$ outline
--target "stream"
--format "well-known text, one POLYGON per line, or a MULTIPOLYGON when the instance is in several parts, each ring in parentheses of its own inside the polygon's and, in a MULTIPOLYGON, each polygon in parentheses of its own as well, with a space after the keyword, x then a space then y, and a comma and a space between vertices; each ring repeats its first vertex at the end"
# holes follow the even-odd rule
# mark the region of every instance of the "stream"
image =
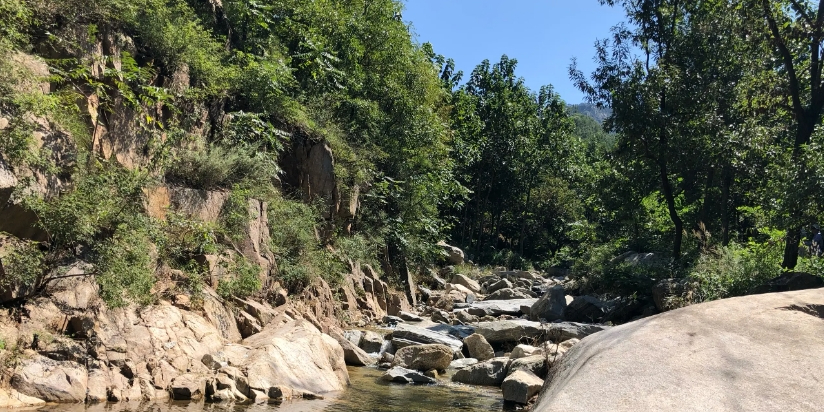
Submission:
POLYGON ((204 410, 214 412, 357 412, 363 411, 378 412, 444 412, 467 411, 502 411, 504 404, 500 389, 492 387, 476 387, 451 383, 448 376, 435 385, 410 385, 384 382, 380 380, 383 371, 373 368, 348 367, 351 383, 347 390, 334 394, 327 394, 323 400, 295 400, 281 403, 245 404, 218 404, 199 402, 183 402, 177 401, 145 403, 55 404, 42 407, 37 410, 44 412, 195 412, 204 410))

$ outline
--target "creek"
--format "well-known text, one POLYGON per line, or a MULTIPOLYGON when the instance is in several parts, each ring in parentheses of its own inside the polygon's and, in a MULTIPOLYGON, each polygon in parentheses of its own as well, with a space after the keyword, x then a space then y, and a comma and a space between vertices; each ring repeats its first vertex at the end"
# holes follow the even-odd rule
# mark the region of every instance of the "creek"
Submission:
POLYGON ((281 403, 245 404, 224 404, 174 401, 164 402, 94 404, 55 404, 38 408, 42 412, 197 412, 201 411, 220 412, 397 412, 446 412, 469 411, 502 411, 504 404, 500 389, 492 387, 476 387, 451 383, 447 378, 434 385, 418 385, 390 383, 379 380, 384 371, 373 368, 348 367, 351 383, 349 388, 339 393, 327 394, 323 400, 294 400, 281 403))

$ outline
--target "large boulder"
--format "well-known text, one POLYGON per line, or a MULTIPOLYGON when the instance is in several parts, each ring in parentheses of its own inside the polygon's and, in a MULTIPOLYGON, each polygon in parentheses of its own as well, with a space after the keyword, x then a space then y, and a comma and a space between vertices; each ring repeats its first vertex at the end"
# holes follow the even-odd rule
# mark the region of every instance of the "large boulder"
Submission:
POLYGON ((338 341, 342 348, 344 355, 344 360, 347 365, 358 366, 370 366, 375 364, 376 360, 369 356, 365 351, 345 337, 345 335, 336 331, 334 331, 329 334, 338 341))
POLYGON ((428 344, 426 345, 415 345, 402 348, 396 351, 392 365, 393 367, 398 366, 404 368, 424 371, 435 370, 445 370, 449 365, 453 358, 453 352, 451 348, 445 345, 435 344, 428 344))
POLYGON ((482 335, 475 333, 464 339, 464 344, 467 346, 470 356, 482 362, 495 357, 495 353, 492 347, 482 335))
POLYGON ((424 344, 438 344, 445 345, 451 348, 453 352, 461 350, 463 343, 461 340, 447 334, 420 327, 404 324, 399 324, 392 334, 393 340, 397 339, 401 339, 424 344))
POLYGON ((456 371, 452 378, 453 381, 466 384, 488 386, 500 386, 507 375, 507 369, 509 362, 509 358, 494 358, 487 361, 470 365, 456 371))
POLYGON ((400 383, 421 383, 425 384, 436 383, 435 379, 427 376, 417 371, 404 368, 399 366, 395 366, 386 371, 382 376, 381 379, 385 381, 400 383))
POLYGON ((544 320, 549 322, 561 319, 564 319, 564 313, 567 305, 565 297, 565 289, 559 285, 551 288, 544 295, 540 297, 536 303, 531 306, 529 313, 530 320, 537 321, 544 320))
POLYGON ((753 289, 752 293, 755 294, 792 291, 819 288, 824 287, 824 278, 807 273, 799 272, 787 272, 753 289))
POLYGON ((271 324, 261 332, 244 340, 243 345, 253 348, 241 368, 246 370, 249 388, 269 393, 271 388, 291 387, 295 392, 320 394, 344 389, 348 385, 349 380, 344 358, 344 352, 337 340, 320 332, 316 327, 306 321, 296 320, 280 325, 276 323, 271 324))
POLYGON ((69 361, 56 361, 42 356, 36 355, 30 358, 25 358, 21 360, 11 379, 11 387, 19 393, 49 402, 83 402, 86 398, 88 378, 86 370, 82 365, 69 361))
POLYGON ((464 252, 460 248, 444 243, 446 242, 440 241, 437 245, 442 248, 446 257, 447 262, 452 265, 461 265, 464 261, 464 252))
POLYGON ((529 299, 495 300, 488 300, 473 302, 469 307, 465 309, 467 313, 476 316, 494 316, 509 315, 520 316, 523 312, 522 307, 531 307, 538 299, 529 298, 529 299))
POLYGON ((819 411, 824 394, 820 373, 824 358, 824 295, 820 289, 733 298, 686 307, 616 327, 581 341, 552 369, 550 383, 544 389, 534 410, 543 412, 554 411, 717 411, 738 410, 743 411, 772 410, 819 411))
POLYGON ((494 292, 489 294, 485 299, 494 300, 503 300, 524 299, 535 298, 535 293, 528 290, 524 288, 506 288, 500 289, 494 292))
POLYGON ((606 314, 608 309, 606 304, 595 296, 576 296, 571 303, 566 308, 564 312, 564 316, 566 320, 574 322, 597 323, 601 321, 606 314))
POLYGON ((368 353, 380 353, 384 342, 384 337, 374 332, 370 331, 365 331, 359 345, 361 349, 368 353))
POLYGON ((471 279, 464 275, 460 274, 454 274, 450 283, 464 286, 472 292, 476 294, 480 293, 482 287, 476 281, 471 279))
POLYGON ((522 319, 487 322, 481 322, 477 324, 476 333, 483 335, 491 344, 519 342, 523 339, 532 340, 551 340, 556 343, 575 338, 579 339, 609 328, 609 326, 568 322, 545 324, 522 319))
POLYGON ((507 377, 502 383, 501 387, 503 395, 505 401, 516 402, 516 403, 525 404, 535 395, 540 391, 544 381, 533 373, 525 370, 518 370, 507 377))

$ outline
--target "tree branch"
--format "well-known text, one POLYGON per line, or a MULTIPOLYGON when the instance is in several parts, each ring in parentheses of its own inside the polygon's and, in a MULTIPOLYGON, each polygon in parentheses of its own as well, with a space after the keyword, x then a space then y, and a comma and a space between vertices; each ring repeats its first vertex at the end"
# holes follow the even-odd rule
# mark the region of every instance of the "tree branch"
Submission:
POLYGON ((789 74, 790 91, 795 114, 798 120, 803 119, 804 111, 800 98, 800 89, 798 79, 791 54, 786 45, 781 35, 777 24, 771 13, 768 0, 762 0, 764 15, 767 21, 779 51, 782 57, 784 65, 789 74))
POLYGON ((815 25, 811 18, 804 9, 798 2, 797 0, 791 0, 791 5, 794 10, 801 16, 802 16, 807 23, 811 26, 815 27, 815 25))

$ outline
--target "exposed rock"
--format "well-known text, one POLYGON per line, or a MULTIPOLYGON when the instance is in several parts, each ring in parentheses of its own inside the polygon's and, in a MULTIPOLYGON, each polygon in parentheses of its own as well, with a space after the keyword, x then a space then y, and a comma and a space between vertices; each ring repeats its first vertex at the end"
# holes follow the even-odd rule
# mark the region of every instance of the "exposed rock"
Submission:
POLYGON ((484 362, 473 364, 460 369, 453 375, 452 380, 458 382, 466 384, 488 386, 500 386, 506 377, 507 367, 509 362, 509 358, 494 358, 484 362))
POLYGON ((546 336, 554 342, 561 342, 572 339, 582 339, 587 336, 591 335, 610 328, 610 326, 602 325, 578 323, 574 322, 561 322, 546 325, 547 329, 546 336))
POLYGON ((455 312, 455 318, 464 323, 473 323, 478 322, 478 317, 471 314, 465 310, 460 310, 455 312))
POLYGON ((819 289, 726 299, 686 307, 616 327, 581 341, 553 368, 551 381, 543 390, 534 411, 658 411, 795 410, 812 411, 820 409, 824 389, 817 374, 824 362, 824 296, 819 289))
POLYGON ((361 343, 363 339, 364 335, 364 331, 356 330, 347 330, 343 332, 344 338, 356 346, 361 347, 361 343))
POLYGON ((540 355, 534 355, 512 360, 510 364, 507 374, 511 374, 519 370, 527 370, 540 377, 545 377, 547 373, 547 363, 546 365, 547 357, 542 354, 540 355))
POLYGON ((554 286, 547 291, 547 293, 540 297, 536 303, 530 308, 529 313, 530 320, 537 321, 543 320, 550 322, 564 318, 564 314, 567 304, 565 297, 565 289, 561 286, 554 286))
POLYGON ((464 344, 467 346, 470 356, 479 360, 480 361, 485 361, 495 357, 495 353, 492 347, 482 335, 476 333, 464 339, 464 344))
POLYGON ((482 335, 491 343, 517 342, 525 338, 529 339, 542 338, 559 342, 573 338, 581 338, 608 328, 608 326, 586 324, 570 322, 553 323, 543 325, 538 322, 534 322, 522 319, 487 322, 480 322, 476 328, 476 332, 482 335))
POLYGON ((42 405, 46 402, 40 399, 25 395, 13 389, 6 389, 0 388, 0 408, 10 408, 8 409, 29 407, 42 405))
POLYGON ((491 294, 501 289, 509 288, 510 289, 514 286, 508 279, 502 279, 486 287, 486 293, 491 294))
POLYGON ((454 351, 460 351, 463 345, 462 341, 444 333, 437 332, 427 329, 415 326, 404 324, 399 324, 396 329, 392 334, 393 339, 398 338, 426 344, 439 344, 449 346, 454 351))
POLYGON ((443 249, 446 255, 447 262, 452 265, 458 265, 464 263, 464 253, 461 249, 454 246, 449 245, 442 241, 436 244, 443 249))
POLYGON ((381 379, 385 381, 401 383, 418 383, 427 384, 436 383, 436 379, 427 376, 417 371, 408 369, 398 366, 394 366, 382 375, 381 379))
POLYGON ((379 353, 384 343, 384 337, 374 332, 370 331, 365 331, 362 339, 360 345, 361 349, 368 353, 379 353))
POLYGON ((507 377, 502 383, 501 389, 503 394, 504 400, 518 403, 525 404, 534 396, 539 392, 543 384, 543 380, 529 371, 522 370, 518 370, 507 377))
POLYGON ((812 289, 824 287, 824 279, 820 276, 812 275, 808 273, 798 272, 789 272, 772 279, 766 283, 753 289, 751 293, 756 294, 776 292, 782 292, 812 289))
POLYGON ((192 374, 185 374, 177 377, 171 382, 169 389, 172 399, 177 400, 194 400, 201 399, 204 395, 206 384, 205 376, 192 374))
POLYGON ((370 366, 375 364, 376 360, 371 357, 362 349, 344 337, 344 335, 337 332, 330 332, 331 336, 336 339, 343 349, 345 362, 347 365, 358 366, 370 366))
POLYGON ((30 358, 21 359, 20 364, 13 374, 11 381, 11 387, 21 394, 41 399, 48 402, 83 402, 86 396, 88 377, 84 367, 74 362, 68 361, 56 361, 42 356, 36 355, 30 358))
POLYGON ((464 358, 462 359, 457 359, 452 361, 449 366, 450 369, 461 369, 468 366, 476 364, 480 361, 474 358, 464 358))
POLYGON ((435 344, 429 344, 425 345, 418 345, 405 347, 400 349, 395 353, 392 367, 398 366, 423 371, 427 371, 432 369, 441 370, 445 370, 449 365, 453 358, 453 352, 451 348, 445 345, 435 344))
POLYGON ((253 348, 244 366, 247 373, 249 387, 268 393, 269 389, 275 387, 287 387, 299 392, 320 394, 341 390, 348 385, 349 381, 344 359, 344 351, 340 344, 333 338, 320 332, 316 327, 306 321, 298 320, 281 325, 271 324, 260 333, 245 339, 243 344, 253 348))
POLYGON ((486 300, 472 303, 470 307, 466 309, 469 314, 480 317, 489 315, 490 316, 512 315, 517 316, 522 315, 521 308, 523 306, 532 306, 538 299, 514 299, 512 300, 500 300, 496 301, 490 300, 486 300))
POLYGON ((400 317, 387 315, 382 318, 382 323, 385 324, 390 325, 395 324, 404 323, 404 320, 400 318, 400 317))
POLYGON ((450 283, 460 285, 465 287, 472 292, 476 294, 481 292, 481 286, 475 281, 461 274, 455 274, 452 278, 450 283))
POLYGON ((449 316, 447 312, 441 310, 435 309, 434 309, 432 314, 430 318, 433 322, 448 323, 450 322, 449 316))
POLYGON ((510 359, 517 359, 535 355, 539 355, 543 354, 543 349, 529 345, 519 344, 511 351, 510 355, 510 359))
POLYGON ((489 294, 485 299, 498 301, 499 300, 526 299, 533 298, 535 297, 533 292, 522 288, 503 288, 489 294))
POLYGON ((594 296, 578 296, 567 306, 564 315, 566 320, 574 322, 597 323, 601 321, 606 314, 607 310, 606 304, 594 296))
POLYGON ((424 320, 419 316, 408 312, 402 311, 400 312, 399 312, 398 316, 405 321, 410 322, 420 322, 424 320))

